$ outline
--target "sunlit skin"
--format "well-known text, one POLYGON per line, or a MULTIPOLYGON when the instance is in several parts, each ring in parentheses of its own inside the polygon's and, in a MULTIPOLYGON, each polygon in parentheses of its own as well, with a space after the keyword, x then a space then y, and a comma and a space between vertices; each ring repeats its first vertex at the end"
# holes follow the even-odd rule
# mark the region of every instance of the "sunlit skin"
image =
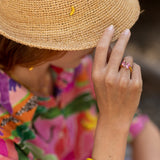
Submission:
POLYGON ((82 57, 88 55, 88 54, 92 54, 95 48, 93 48, 89 49, 76 51, 68 51, 66 55, 61 58, 57 60, 55 60, 49 63, 59 67, 64 68, 73 68, 77 67, 80 63, 82 59, 82 57))
POLYGON ((81 62, 82 58, 83 58, 88 55, 94 53, 95 48, 91 48, 89 49, 82 50, 76 51, 68 51, 66 55, 57 60, 49 61, 41 65, 35 67, 31 70, 30 70, 27 68, 20 66, 15 66, 14 71, 13 69, 10 73, 12 78, 16 80, 22 84, 26 87, 33 93, 38 96, 50 96, 52 93, 53 84, 50 71, 50 65, 54 65, 58 67, 65 68, 74 68, 78 66, 81 62))

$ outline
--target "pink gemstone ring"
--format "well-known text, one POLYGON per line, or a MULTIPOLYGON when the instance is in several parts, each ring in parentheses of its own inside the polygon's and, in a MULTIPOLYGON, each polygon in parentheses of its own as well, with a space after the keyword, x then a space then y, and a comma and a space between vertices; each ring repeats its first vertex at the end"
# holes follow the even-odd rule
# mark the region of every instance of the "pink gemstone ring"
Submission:
POLYGON ((121 67, 123 67, 130 70, 131 74, 133 70, 133 69, 131 65, 127 62, 124 60, 123 61, 121 64, 121 67))

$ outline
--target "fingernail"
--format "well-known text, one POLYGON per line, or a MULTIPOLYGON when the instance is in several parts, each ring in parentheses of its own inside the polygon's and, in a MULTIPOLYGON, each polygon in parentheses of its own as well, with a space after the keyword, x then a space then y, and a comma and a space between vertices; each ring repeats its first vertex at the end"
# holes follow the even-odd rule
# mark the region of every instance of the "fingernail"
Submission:
POLYGON ((114 26, 112 25, 110 25, 107 29, 109 30, 113 30, 114 26))
POLYGON ((122 32, 122 34, 127 35, 128 35, 130 31, 131 30, 127 29, 126 30, 122 32))

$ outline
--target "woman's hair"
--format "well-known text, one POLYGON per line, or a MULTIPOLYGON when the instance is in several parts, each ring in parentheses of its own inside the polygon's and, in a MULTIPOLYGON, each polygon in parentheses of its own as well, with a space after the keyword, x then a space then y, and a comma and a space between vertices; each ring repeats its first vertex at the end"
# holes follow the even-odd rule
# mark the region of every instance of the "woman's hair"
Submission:
POLYGON ((17 43, 11 40, 4 37, 5 36, 0 35, 0 69, 5 70, 3 71, 7 72, 14 68, 15 65, 20 65, 24 67, 28 67, 28 68, 36 66, 46 62, 50 60, 54 60, 58 59, 62 57, 66 54, 66 51, 58 51, 54 50, 42 49, 31 47, 17 43))

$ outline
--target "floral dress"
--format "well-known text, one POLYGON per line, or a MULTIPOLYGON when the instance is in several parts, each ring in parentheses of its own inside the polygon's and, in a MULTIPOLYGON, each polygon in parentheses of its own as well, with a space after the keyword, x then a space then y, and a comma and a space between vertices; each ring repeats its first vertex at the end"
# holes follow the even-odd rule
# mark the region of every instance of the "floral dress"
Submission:
MULTIPOLYGON (((69 68, 67 69, 63 69, 55 66, 51 66, 53 80, 54 82, 53 95, 49 97, 38 97, 34 95, 22 85, 15 81, 2 71, 0 71, 0 160, 84 160, 91 155, 94 139, 94 132, 96 127, 98 111, 97 106, 96 99, 91 78, 92 60, 92 56, 87 56, 81 60, 80 65, 73 69, 69 68)), ((135 131, 133 125, 130 130, 135 131)), ((131 133, 128 137, 132 137, 131 133)))

